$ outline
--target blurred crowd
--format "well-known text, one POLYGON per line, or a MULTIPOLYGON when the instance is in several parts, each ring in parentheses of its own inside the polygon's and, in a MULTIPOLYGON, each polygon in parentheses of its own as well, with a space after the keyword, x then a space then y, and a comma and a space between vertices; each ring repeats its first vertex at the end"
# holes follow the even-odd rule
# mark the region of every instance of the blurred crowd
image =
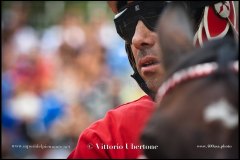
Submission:
POLYGON ((82 16, 71 12, 66 12, 59 22, 48 27, 40 32, 35 28, 27 23, 28 17, 28 11, 22 3, 13 3, 8 9, 2 11, 2 138, 2 158, 66 158, 76 145, 78 137, 83 130, 93 122, 103 117, 107 111, 121 104, 140 97, 143 93, 136 83, 129 77, 133 72, 130 66, 125 52, 124 41, 119 38, 115 30, 112 19, 108 19, 104 12, 97 13, 98 16, 93 16, 87 23, 82 16), (23 148, 23 146, 41 145, 68 146, 67 148, 30 149, 23 148))

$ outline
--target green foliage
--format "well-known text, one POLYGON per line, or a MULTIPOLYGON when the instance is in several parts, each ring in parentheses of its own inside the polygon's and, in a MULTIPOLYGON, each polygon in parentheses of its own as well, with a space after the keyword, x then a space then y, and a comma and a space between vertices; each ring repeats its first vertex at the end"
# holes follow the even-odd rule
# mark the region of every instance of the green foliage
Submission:
POLYGON ((68 12, 73 13, 82 17, 83 20, 87 22, 90 19, 92 10, 95 10, 88 6, 92 6, 92 4, 95 4, 94 8, 95 7, 102 7, 106 12, 109 16, 111 18, 112 18, 112 14, 107 6, 107 2, 105 1, 52 1, 2 1, 2 13, 12 11, 14 7, 19 6, 17 7, 22 6, 24 7, 23 11, 26 11, 28 16, 27 19, 27 23, 35 28, 40 30, 51 25, 58 23, 67 11, 68 12))

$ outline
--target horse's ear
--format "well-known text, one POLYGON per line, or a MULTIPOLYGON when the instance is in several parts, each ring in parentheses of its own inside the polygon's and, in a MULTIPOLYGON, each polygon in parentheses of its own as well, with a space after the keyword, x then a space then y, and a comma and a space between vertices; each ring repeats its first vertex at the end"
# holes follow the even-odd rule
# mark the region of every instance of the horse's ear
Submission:
POLYGON ((187 14, 188 14, 187 9, 183 4, 184 3, 173 2, 169 2, 169 3, 159 18, 157 26, 157 30, 159 41, 163 54, 163 60, 165 69, 167 70, 172 66, 184 55, 189 52, 194 48, 193 43, 193 26, 187 14))

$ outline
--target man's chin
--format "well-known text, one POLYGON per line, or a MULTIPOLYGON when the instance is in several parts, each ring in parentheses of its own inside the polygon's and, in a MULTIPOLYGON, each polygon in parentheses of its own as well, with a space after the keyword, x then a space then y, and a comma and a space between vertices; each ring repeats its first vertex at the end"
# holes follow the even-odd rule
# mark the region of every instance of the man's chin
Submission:
POLYGON ((156 81, 153 80, 151 81, 147 81, 146 83, 149 89, 155 94, 157 93, 159 86, 160 88, 160 84, 159 80, 154 80, 156 81))

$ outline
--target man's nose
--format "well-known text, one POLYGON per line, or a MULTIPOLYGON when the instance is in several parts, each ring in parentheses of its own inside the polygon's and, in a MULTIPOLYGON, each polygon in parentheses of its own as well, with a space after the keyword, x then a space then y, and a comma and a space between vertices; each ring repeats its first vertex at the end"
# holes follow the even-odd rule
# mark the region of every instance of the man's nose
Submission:
POLYGON ((154 39, 152 33, 153 35, 152 31, 149 30, 141 20, 139 20, 136 26, 135 32, 133 37, 132 40, 132 44, 133 44, 135 48, 140 49, 144 47, 151 46, 154 44, 154 39))

